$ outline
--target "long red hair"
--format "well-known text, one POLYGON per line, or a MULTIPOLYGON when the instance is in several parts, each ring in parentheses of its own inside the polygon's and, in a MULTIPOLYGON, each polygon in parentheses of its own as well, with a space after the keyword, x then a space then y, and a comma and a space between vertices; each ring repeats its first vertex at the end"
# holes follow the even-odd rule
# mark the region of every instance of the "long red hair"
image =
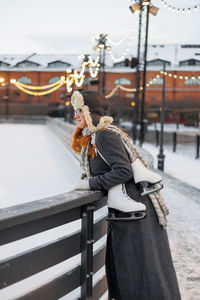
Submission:
POLYGON ((91 136, 82 136, 82 129, 77 127, 73 135, 72 148, 75 152, 80 153, 82 147, 86 147, 88 144, 89 143, 88 153, 93 159, 95 156, 95 145, 92 145, 91 142, 91 136))
MULTIPOLYGON (((77 127, 73 135, 72 147, 75 152, 80 153, 82 147, 86 147, 88 144, 89 143, 88 153, 93 159, 95 156, 95 145, 92 145, 91 142, 91 137, 90 135, 86 136, 82 136, 82 129, 81 129, 77 127)), ((123 130, 123 132, 129 139, 129 135, 125 132, 123 130)), ((122 130, 120 127, 119 128, 122 130)))

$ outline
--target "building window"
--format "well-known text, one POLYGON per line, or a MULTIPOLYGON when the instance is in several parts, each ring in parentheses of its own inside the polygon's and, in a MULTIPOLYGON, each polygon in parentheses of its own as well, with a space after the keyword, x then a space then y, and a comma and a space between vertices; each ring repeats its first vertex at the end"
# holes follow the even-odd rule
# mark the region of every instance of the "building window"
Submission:
POLYGON ((50 84, 52 84, 60 80, 60 77, 59 76, 55 76, 51 78, 50 78, 48 82, 50 84))
POLYGON ((39 65, 39 64, 31 62, 32 61, 22 61, 24 62, 20 62, 15 66, 21 68, 34 67, 38 67, 39 65))
POLYGON ((18 81, 19 82, 25 84, 32 84, 32 82, 30 78, 26 76, 23 76, 19 78, 18 81))
POLYGON ((165 62, 166 66, 170 66, 172 64, 168 61, 166 61, 159 59, 154 59, 156 60, 147 61, 147 66, 163 66, 165 62))
POLYGON ((196 44, 194 45, 190 45, 186 44, 188 45, 181 45, 181 48, 200 48, 200 45, 196 44))
POLYGON ((56 62, 52 62, 48 63, 48 68, 66 68, 70 66, 71 66, 71 64, 60 61, 54 61, 56 62))
POLYGON ((180 61, 179 64, 181 66, 199 66, 200 65, 200 61, 198 60, 192 59, 188 59, 190 60, 180 61))
POLYGON ((121 61, 123 62, 118 62, 113 64, 113 66, 114 68, 119 67, 125 67, 125 61, 121 61))
POLYGON ((90 77, 85 77, 84 80, 84 84, 90 84, 90 80, 92 80, 92 78, 90 77))
POLYGON ((156 77, 158 76, 151 78, 149 81, 150 84, 153 85, 162 85, 163 83, 163 79, 160 77, 156 77))
POLYGON ((60 94, 60 99, 66 99, 67 97, 66 93, 62 92, 60 94))
POLYGON ((20 95, 21 94, 17 91, 16 90, 13 94, 14 97, 19 97, 20 95))
POLYGON ((128 79, 124 77, 123 77, 116 79, 114 83, 116 86, 117 84, 124 85, 131 85, 131 81, 128 79))
POLYGON ((184 81, 184 85, 190 85, 195 86, 193 85, 197 86, 195 85, 200 85, 200 79, 194 78, 196 77, 190 77, 192 78, 188 78, 188 79, 184 81))
POLYGON ((8 67, 10 65, 1 61, 0 62, 0 67, 8 67))

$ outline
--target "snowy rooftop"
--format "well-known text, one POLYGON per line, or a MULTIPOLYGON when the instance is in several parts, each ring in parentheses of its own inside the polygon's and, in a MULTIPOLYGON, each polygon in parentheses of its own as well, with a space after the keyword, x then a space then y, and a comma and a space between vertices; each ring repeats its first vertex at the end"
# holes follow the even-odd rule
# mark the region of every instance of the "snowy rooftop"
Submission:
MULTIPOLYGON (((0 54, 0 70, 8 70, 12 69, 14 71, 50 71, 64 71, 66 68, 66 64, 68 64, 73 68, 80 69, 80 63, 79 54, 38 54, 35 53, 31 54, 0 54), (27 61, 36 65, 25 67, 19 67, 18 64, 27 61), (63 63, 63 66, 54 66, 49 67, 49 63, 50 64, 55 62, 59 62, 63 63)), ((161 45, 155 44, 157 45, 149 45, 148 52, 147 61, 163 60, 171 63, 169 69, 184 70, 200 70, 200 45, 181 45, 175 44, 161 45), (192 59, 199 61, 199 65, 191 66, 179 66, 180 62, 192 59)), ((114 63, 109 54, 107 54, 106 59, 107 71, 126 73, 135 71, 130 68, 125 68, 122 63, 121 65, 114 63)), ((148 69, 155 70, 160 70, 160 66, 153 66, 148 66, 148 69)), ((91 55, 94 60, 97 54, 96 53, 91 55)), ((134 50, 133 56, 135 56, 136 50, 134 50)), ((130 54, 128 57, 131 58, 130 54)))

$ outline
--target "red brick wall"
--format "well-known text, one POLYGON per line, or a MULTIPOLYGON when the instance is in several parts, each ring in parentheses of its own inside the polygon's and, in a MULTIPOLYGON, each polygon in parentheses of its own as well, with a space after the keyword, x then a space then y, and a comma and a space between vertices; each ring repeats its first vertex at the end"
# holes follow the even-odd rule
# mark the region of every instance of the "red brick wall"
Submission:
MULTIPOLYGON (((60 98, 60 94, 67 91, 65 85, 60 88, 48 96, 43 96, 37 97, 28 95, 18 89, 13 85, 10 84, 9 87, 4 87, 0 85, 0 100, 9 92, 10 96, 10 102, 16 102, 37 104, 42 103, 40 104, 56 103, 64 103, 64 100, 60 98), (20 93, 20 96, 14 95, 14 91, 20 93)), ((166 75, 166 102, 171 101, 200 101, 200 86, 184 86, 184 80, 171 78, 166 75)), ((32 81, 32 85, 44 85, 48 84, 49 79, 55 76, 65 76, 66 72, 40 72, 36 71, 28 72, 20 72, 12 71, 6 72, 0 71, 0 77, 4 77, 6 82, 10 79, 14 78, 17 80, 22 76, 28 76, 32 81)), ((116 73, 106 72, 106 95, 115 87, 114 83, 116 79, 121 77, 125 77, 131 81, 131 86, 127 86, 127 88, 135 88, 135 73, 116 73)), ((160 105, 161 101, 162 90, 162 86, 158 85, 154 85, 146 88, 146 102, 147 106, 160 105)), ((126 92, 120 90, 120 95, 121 99, 125 99, 124 102, 124 108, 128 108, 132 100, 131 98, 126 98, 126 92)), ((181 71, 180 74, 177 70, 177 72, 171 72, 178 75, 188 76, 199 76, 199 72, 185 72, 181 71)), ((159 72, 147 71, 147 78, 146 82, 148 82, 150 78, 155 77, 159 72)), ((98 86, 94 85, 95 86, 88 85, 87 88, 89 90, 98 90, 98 86)), ((119 96, 119 92, 115 94, 119 96)), ((112 98, 109 100, 112 101, 112 98)))

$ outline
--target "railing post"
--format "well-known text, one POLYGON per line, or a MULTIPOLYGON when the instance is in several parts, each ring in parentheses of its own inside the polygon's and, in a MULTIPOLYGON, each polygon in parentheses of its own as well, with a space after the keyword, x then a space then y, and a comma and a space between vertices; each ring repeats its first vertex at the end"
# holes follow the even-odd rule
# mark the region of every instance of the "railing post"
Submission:
POLYGON ((90 300, 92 299, 93 271, 93 242, 94 244, 93 235, 93 225, 94 207, 91 203, 82 207, 82 223, 81 244, 81 300, 90 300))
POLYGON ((158 147, 159 143, 159 130, 156 130, 155 133, 156 143, 156 147, 158 147))
POLYGON ((200 155, 200 135, 196 135, 196 157, 194 158, 198 159, 200 155))
POLYGON ((173 152, 176 152, 177 138, 177 133, 175 132, 171 133, 174 135, 172 135, 173 141, 173 152))

